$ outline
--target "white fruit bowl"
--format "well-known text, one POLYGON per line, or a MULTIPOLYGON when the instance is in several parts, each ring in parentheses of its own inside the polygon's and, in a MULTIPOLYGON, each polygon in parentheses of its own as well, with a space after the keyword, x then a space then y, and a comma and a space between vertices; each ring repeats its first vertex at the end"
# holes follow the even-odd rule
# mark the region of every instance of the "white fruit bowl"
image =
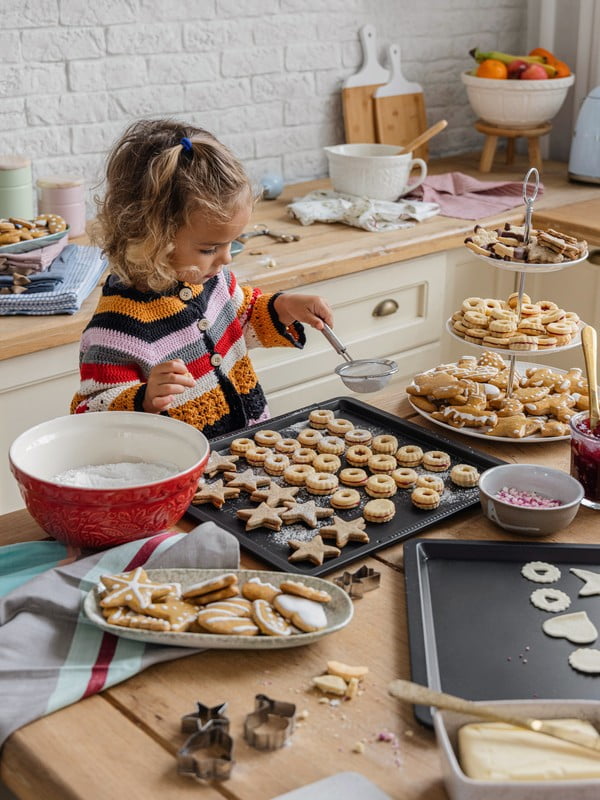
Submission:
POLYGON ((481 78, 463 71, 461 78, 466 87, 468 99, 474 112, 482 121, 500 127, 523 129, 536 126, 549 121, 558 113, 575 78, 573 74, 566 77, 543 80, 518 80, 481 78))

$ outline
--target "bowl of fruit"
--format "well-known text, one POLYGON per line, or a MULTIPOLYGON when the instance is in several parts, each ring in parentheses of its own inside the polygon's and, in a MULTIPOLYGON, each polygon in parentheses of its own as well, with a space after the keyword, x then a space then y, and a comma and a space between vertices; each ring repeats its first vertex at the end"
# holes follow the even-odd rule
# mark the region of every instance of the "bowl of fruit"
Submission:
POLYGON ((549 121, 558 113, 575 78, 567 64, 559 60, 550 52, 541 48, 534 49, 526 56, 514 55, 497 51, 483 52, 476 48, 469 52, 478 64, 473 69, 462 73, 462 81, 465 85, 470 105, 481 120, 492 125, 513 129, 523 129, 535 127, 549 121))

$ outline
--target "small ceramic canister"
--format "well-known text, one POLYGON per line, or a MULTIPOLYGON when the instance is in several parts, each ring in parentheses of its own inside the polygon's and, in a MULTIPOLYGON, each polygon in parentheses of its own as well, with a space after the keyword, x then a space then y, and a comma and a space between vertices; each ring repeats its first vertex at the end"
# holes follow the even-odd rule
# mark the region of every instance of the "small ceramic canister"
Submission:
POLYGON ((25 219, 32 219, 34 215, 31 164, 29 159, 21 155, 15 154, 11 155, 0 155, 0 217, 17 217, 25 219))
POLYGON ((75 176, 65 175, 39 178, 36 183, 38 191, 38 207, 39 213, 47 213, 56 214, 64 218, 70 228, 69 237, 79 236, 85 233, 86 214, 84 182, 82 178, 75 176))

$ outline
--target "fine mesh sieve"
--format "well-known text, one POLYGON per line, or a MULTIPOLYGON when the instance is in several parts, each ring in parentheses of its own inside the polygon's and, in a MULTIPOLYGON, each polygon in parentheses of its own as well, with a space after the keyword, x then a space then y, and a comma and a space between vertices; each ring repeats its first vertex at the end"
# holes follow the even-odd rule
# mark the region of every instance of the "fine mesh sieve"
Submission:
POLYGON ((353 360, 349 354, 346 347, 326 323, 321 331, 337 353, 343 357, 346 362, 336 367, 335 371, 347 388, 358 393, 366 393, 378 391, 386 386, 391 376, 398 371, 398 366, 394 361, 386 359, 369 359, 353 360))

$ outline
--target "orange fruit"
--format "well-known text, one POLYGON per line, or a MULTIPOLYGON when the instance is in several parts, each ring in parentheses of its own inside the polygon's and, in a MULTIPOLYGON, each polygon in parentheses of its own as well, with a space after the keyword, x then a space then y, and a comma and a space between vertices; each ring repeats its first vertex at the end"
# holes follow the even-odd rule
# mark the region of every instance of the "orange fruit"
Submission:
POLYGON ((557 71, 554 77, 557 78, 568 77, 571 73, 569 66, 563 61, 556 60, 553 64, 557 71))
POLYGON ((507 65, 500 61, 493 59, 486 59, 480 63, 477 69, 476 75, 483 78, 502 79, 507 79, 508 74, 507 65))
POLYGON ((544 58, 544 63, 548 64, 552 66, 556 66, 557 59, 553 53, 544 48, 538 47, 529 52, 528 56, 536 56, 544 58))

